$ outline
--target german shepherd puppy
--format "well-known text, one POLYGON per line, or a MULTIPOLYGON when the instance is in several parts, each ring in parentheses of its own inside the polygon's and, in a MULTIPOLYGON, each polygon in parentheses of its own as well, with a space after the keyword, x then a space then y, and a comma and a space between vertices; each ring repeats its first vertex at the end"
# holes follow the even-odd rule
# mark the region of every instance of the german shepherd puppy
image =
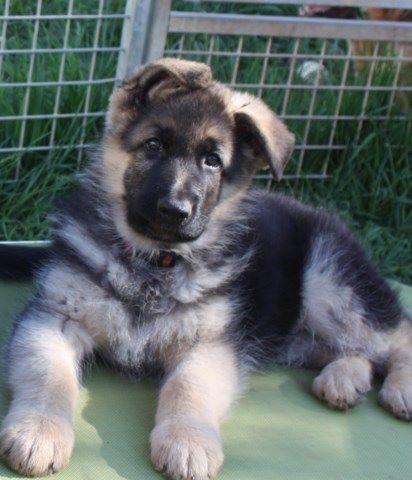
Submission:
POLYGON ((10 467, 26 475, 42 475, 59 471, 68 463, 74 443, 73 413, 78 395, 82 361, 94 352, 135 376, 159 374, 161 381, 155 427, 151 434, 151 454, 154 467, 173 479, 202 479, 216 474, 224 459, 218 427, 241 388, 246 373, 257 366, 273 363, 324 368, 313 384, 313 393, 334 408, 347 409, 361 401, 371 385, 374 370, 386 375, 380 394, 381 404, 401 419, 412 419, 412 324, 402 314, 398 300, 345 225, 337 217, 308 207, 286 197, 249 188, 256 169, 268 164, 278 179, 294 146, 294 137, 262 101, 246 93, 235 92, 212 80, 210 68, 203 64, 165 58, 142 67, 112 94, 102 143, 79 188, 55 217, 55 240, 37 275, 37 294, 16 322, 8 346, 8 376, 13 398, 0 435, 0 455, 10 467))

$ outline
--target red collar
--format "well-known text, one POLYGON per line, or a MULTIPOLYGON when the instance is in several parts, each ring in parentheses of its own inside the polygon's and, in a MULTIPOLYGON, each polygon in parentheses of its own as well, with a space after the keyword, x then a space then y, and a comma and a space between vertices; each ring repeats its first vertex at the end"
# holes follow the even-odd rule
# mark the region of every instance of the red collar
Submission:
POLYGON ((174 266, 176 262, 177 256, 175 253, 171 252, 160 252, 159 256, 156 260, 154 264, 161 267, 166 268, 170 268, 174 266))

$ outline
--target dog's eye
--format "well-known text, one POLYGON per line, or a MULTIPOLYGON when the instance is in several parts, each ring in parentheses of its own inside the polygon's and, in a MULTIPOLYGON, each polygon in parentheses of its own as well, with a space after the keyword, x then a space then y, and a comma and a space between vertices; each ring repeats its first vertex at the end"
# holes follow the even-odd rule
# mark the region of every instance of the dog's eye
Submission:
POLYGON ((160 152, 162 149, 162 145, 159 139, 155 138, 151 138, 145 142, 144 145, 144 149, 149 153, 153 153, 160 152))
POLYGON ((222 161, 218 154, 214 153, 209 153, 206 157, 204 163, 209 167, 217 169, 222 167, 222 161))

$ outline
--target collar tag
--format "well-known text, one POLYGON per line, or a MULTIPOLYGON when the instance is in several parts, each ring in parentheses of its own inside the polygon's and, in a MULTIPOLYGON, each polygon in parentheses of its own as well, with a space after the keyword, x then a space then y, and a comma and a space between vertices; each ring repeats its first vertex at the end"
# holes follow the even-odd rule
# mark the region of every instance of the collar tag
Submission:
MULTIPOLYGON (((158 257, 152 261, 150 261, 151 264, 159 267, 166 268, 170 268, 174 266, 177 259, 177 255, 173 252, 167 252, 161 251, 158 257)), ((135 254, 133 246, 127 241, 123 241, 120 245, 120 249, 121 255, 128 259, 132 259, 135 254)))
POLYGON ((164 268, 170 268, 174 266, 176 258, 175 254, 171 253, 163 253, 165 254, 160 254, 159 261, 159 265, 164 268))

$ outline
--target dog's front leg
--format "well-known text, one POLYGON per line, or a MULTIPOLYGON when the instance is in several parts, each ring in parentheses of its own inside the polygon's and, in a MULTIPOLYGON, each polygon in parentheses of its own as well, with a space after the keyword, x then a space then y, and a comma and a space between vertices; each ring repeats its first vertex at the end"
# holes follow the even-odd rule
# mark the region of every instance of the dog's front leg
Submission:
POLYGON ((186 354, 168 375, 160 391, 159 402, 156 417, 156 425, 151 435, 152 460, 156 469, 175 479, 200 479, 214 476, 223 462, 223 454, 219 431, 220 422, 228 410, 238 390, 239 374, 234 350, 230 345, 221 343, 200 344, 186 354))
POLYGON ((76 322, 53 315, 31 307, 18 323, 9 345, 8 365, 9 373, 8 378, 13 396, 9 411, 3 422, 0 438, 0 455, 11 468, 23 474, 39 476, 58 471, 68 463, 74 445, 73 416, 74 407, 79 391, 79 363, 86 349, 87 336, 76 322))

